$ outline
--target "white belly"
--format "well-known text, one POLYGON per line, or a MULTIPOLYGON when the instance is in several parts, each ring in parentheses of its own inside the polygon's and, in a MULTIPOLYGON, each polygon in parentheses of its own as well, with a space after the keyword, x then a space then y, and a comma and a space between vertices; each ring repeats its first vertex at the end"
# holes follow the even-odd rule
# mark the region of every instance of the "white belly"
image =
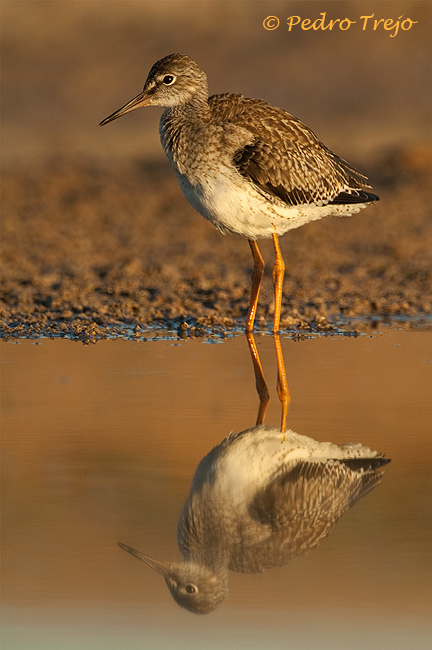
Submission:
POLYGON ((231 232, 253 240, 264 238, 270 238, 273 234, 282 235, 289 230, 297 228, 311 221, 332 215, 343 216, 350 216, 366 206, 365 204, 315 206, 311 205, 287 206, 280 202, 273 202, 260 193, 239 174, 237 178, 232 176, 232 170, 227 170, 227 176, 220 172, 217 176, 200 174, 200 180, 190 179, 176 170, 177 177, 184 196, 195 209, 223 233, 231 232))

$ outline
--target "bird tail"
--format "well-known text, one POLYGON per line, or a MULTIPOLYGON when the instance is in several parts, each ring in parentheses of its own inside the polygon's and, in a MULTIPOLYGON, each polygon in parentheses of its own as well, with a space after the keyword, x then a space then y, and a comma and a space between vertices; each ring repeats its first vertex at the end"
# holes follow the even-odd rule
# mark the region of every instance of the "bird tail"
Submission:
POLYGON ((349 189, 338 194, 329 204, 341 204, 343 205, 359 203, 367 203, 377 201, 379 200, 379 196, 370 192, 364 190, 354 189, 349 189))

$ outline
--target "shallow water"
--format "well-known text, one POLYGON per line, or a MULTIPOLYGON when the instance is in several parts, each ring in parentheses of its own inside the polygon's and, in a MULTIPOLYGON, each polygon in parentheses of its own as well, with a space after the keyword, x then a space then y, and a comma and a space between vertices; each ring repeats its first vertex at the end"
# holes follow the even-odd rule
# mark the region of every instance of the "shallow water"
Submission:
MULTIPOLYGON (((391 332, 355 338, 324 337, 299 341, 281 339, 291 397, 287 425, 297 433, 333 443, 360 442, 391 457, 381 484, 343 516, 327 539, 318 548, 280 568, 253 575, 231 573, 230 594, 217 611, 201 618, 177 607, 159 575, 117 547, 118 540, 160 559, 180 559, 176 538, 177 519, 189 490, 190 480, 199 461, 230 432, 254 426, 259 405, 247 342, 242 335, 215 346, 199 341, 105 341, 91 347, 64 340, 23 341, 2 344, 3 550, 3 647, 12 650, 31 647, 48 649, 147 648, 289 648, 426 648, 430 645, 431 565, 430 557, 432 332, 391 332)), ((272 337, 255 338, 271 396, 265 424, 279 425, 281 408, 276 393, 276 358, 272 337)))

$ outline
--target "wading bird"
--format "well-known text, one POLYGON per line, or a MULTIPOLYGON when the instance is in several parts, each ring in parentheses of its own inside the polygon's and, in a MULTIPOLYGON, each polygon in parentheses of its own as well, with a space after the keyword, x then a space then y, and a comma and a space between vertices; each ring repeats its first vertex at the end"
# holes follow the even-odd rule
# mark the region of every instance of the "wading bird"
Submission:
POLYGON ((192 480, 189 497, 185 504, 179 521, 177 539, 184 560, 178 563, 158 561, 124 544, 119 546, 162 574, 176 603, 192 612, 200 614, 210 613, 217 608, 228 593, 229 570, 255 574, 268 568, 282 566, 295 557, 305 554, 326 538, 341 515, 378 484, 383 476, 379 468, 390 460, 360 444, 335 445, 329 442, 319 442, 290 430, 285 434, 273 427, 258 426, 228 436, 201 461, 192 480))
POLYGON ((248 239, 254 262, 251 284, 251 292, 246 331, 252 332, 264 268, 264 262, 256 243, 258 239, 273 238, 276 258, 273 273, 275 304, 273 332, 279 331, 283 281, 285 267, 279 245, 278 236, 312 221, 328 216, 350 216, 380 198, 370 192, 366 177, 332 152, 299 120, 283 110, 272 106, 262 100, 247 98, 239 94, 222 94, 209 97, 206 75, 191 58, 182 54, 171 54, 155 63, 149 72, 143 92, 101 122, 102 126, 137 108, 151 105, 165 107, 160 123, 160 135, 163 148, 175 172, 184 195, 193 207, 222 232, 236 233, 248 239))

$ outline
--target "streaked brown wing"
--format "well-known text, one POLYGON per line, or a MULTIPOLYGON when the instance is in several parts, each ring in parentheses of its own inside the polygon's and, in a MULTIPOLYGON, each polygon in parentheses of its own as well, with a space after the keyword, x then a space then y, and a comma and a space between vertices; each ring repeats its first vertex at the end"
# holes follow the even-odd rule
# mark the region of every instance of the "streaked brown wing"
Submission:
POLYGON ((380 482, 382 474, 375 472, 374 468, 388 461, 381 459, 355 459, 354 470, 342 461, 334 460, 319 462, 302 462, 287 467, 270 482, 265 489, 257 493, 249 507, 250 515, 257 523, 268 527, 268 537, 257 544, 235 548, 231 556, 230 568, 237 571, 248 572, 258 572, 271 567, 284 565, 292 558, 306 553, 320 543, 330 533, 340 516, 380 482))
POLYGON ((360 190, 368 187, 367 178, 348 163, 334 154, 317 139, 314 133, 299 120, 281 109, 272 106, 261 100, 252 100, 239 95, 214 95, 209 99, 214 117, 224 122, 229 122, 251 131, 251 142, 234 153, 233 162, 241 174, 263 192, 290 205, 309 204, 313 203, 317 205, 331 203, 341 194, 345 193, 345 198, 338 203, 360 202, 376 200, 376 196, 360 190))

